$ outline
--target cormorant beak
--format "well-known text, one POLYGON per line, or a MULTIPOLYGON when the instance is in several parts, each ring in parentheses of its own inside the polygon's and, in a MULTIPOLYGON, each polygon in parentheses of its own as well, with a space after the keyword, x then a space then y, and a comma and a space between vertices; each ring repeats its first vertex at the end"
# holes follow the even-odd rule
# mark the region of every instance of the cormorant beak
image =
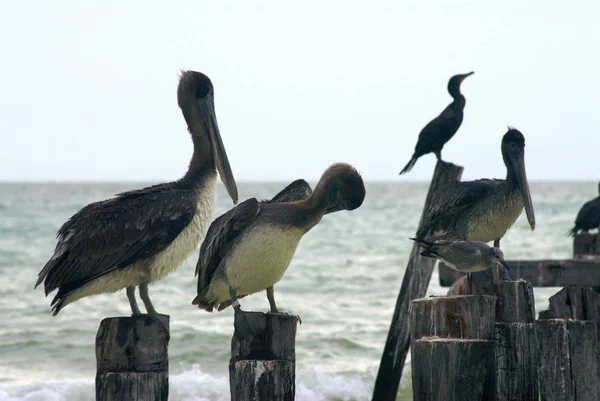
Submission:
POLYGON ((467 73, 461 76, 460 81, 461 82, 468 77, 474 74, 473 70, 472 72, 467 73))
POLYGON ((524 153, 522 151, 517 154, 510 154, 508 158, 512 165, 512 169, 515 176, 518 188, 522 196, 527 217, 530 226, 533 231, 535 228, 535 217, 526 173, 524 157, 524 153))
POLYGON ((206 118, 207 124, 207 128, 212 146, 213 155, 219 175, 229 194, 235 205, 238 201, 238 193, 236 184, 220 134, 215 113, 213 97, 209 95, 197 100, 199 107, 206 118))
POLYGON ((507 263, 503 260, 499 261, 499 263, 508 271, 510 271, 510 269, 507 263))

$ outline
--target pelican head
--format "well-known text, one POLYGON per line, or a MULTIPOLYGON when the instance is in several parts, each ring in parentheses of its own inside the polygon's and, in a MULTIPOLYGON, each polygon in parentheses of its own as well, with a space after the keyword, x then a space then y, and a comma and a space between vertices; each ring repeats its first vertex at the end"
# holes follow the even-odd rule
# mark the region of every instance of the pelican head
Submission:
POLYGON ((503 251, 496 247, 490 247, 490 257, 492 261, 502 264, 505 268, 509 270, 509 268, 504 259, 504 256, 503 251))
POLYGON ((324 192, 324 197, 326 200, 326 214, 342 210, 353 210, 361 206, 364 200, 366 192, 362 178, 356 169, 350 165, 345 163, 336 163, 329 167, 323 174, 315 189, 315 193, 324 192))
POLYGON ((460 93, 460 86, 463 80, 470 76, 474 74, 474 72, 470 72, 468 73, 455 75, 451 77, 448 83, 448 91, 452 97, 457 97, 460 93))
POLYGON ((510 127, 505 135, 504 135, 501 146, 504 162, 507 168, 507 181, 513 183, 521 194, 529 224, 533 231, 535 228, 535 217, 529 188, 526 173, 524 157, 525 139, 521 132, 514 128, 510 127))
POLYGON ((208 163, 214 164, 212 168, 216 167, 221 179, 234 203, 238 202, 238 191, 222 140, 217 122, 214 105, 214 88, 210 79, 202 73, 194 71, 182 71, 177 92, 178 104, 181 109, 194 142, 195 150, 192 162, 201 167, 206 167, 208 163))

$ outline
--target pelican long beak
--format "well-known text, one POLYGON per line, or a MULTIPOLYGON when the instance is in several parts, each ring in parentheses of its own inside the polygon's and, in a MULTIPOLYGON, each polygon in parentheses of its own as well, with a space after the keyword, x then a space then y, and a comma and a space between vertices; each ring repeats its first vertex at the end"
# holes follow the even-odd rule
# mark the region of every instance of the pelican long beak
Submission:
POLYGON ((238 192, 237 187, 221 137, 216 117, 212 95, 207 97, 197 100, 199 107, 205 115, 207 123, 207 130, 209 135, 216 166, 220 177, 235 205, 238 201, 238 192))
POLYGON ((519 190, 523 199, 525 209, 527 218, 530 226, 533 231, 535 228, 535 217, 526 173, 524 157, 523 153, 518 154, 510 157, 513 165, 513 169, 519 190))

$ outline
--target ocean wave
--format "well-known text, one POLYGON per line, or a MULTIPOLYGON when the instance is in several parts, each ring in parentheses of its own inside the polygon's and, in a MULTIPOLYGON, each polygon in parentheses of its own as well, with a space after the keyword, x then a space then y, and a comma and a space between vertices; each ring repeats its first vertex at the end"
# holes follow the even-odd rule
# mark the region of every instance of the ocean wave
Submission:
MULTIPOLYGON (((296 401, 357 401, 370 399, 374 380, 374 372, 356 373, 329 373, 322 370, 317 366, 310 370, 298 373, 296 379, 296 401)), ((95 401, 94 379, 64 379, 62 380, 45 380, 16 385, 0 385, 0 401, 95 401)), ((216 377, 202 371, 199 365, 194 365, 189 370, 169 376, 169 400, 174 401, 226 401, 230 399, 229 390, 229 381, 227 377, 216 377)))

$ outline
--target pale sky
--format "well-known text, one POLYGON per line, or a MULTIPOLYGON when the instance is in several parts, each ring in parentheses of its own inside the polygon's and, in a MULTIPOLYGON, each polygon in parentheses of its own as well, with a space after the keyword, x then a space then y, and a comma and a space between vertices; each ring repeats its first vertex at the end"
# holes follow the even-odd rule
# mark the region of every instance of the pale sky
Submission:
POLYGON ((179 69, 195 69, 208 75, 214 83, 217 118, 236 180, 266 180, 317 179, 328 165, 339 160, 354 164, 367 180, 425 180, 431 177, 436 156, 424 155, 408 175, 397 176, 412 154, 420 130, 452 100, 445 89, 451 75, 475 71, 461 86, 467 101, 463 126, 443 150, 444 159, 465 166, 464 178, 502 178, 505 173, 499 146, 507 125, 517 127, 526 136, 526 162, 529 179, 600 179, 600 117, 598 95, 600 88, 600 1, 585 1, 370 1, 147 1, 3 1, 0 8, 0 180, 172 180, 184 175, 193 147, 175 98, 179 69))

